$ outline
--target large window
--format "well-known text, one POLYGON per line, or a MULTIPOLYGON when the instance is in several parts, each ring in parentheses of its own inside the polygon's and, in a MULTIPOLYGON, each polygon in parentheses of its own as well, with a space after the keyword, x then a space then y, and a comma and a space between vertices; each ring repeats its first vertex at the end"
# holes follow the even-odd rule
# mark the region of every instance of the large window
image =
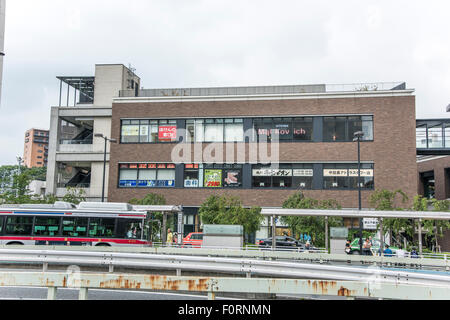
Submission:
POLYGON ((7 217, 6 225, 5 230, 5 234, 10 235, 32 235, 33 217, 23 217, 19 216, 17 217, 7 217))
POLYGON ((277 139, 281 142, 300 141, 312 141, 313 127, 313 117, 298 117, 294 118, 290 117, 288 118, 256 118, 253 120, 254 130, 257 141, 261 142, 265 141, 270 142, 277 139))
POLYGON ((243 119, 233 119, 211 119, 189 120, 186 121, 186 142, 240 142, 244 141, 244 136, 243 119))
POLYGON ((115 237, 114 233, 115 225, 115 219, 113 218, 90 218, 89 221, 89 236, 92 237, 107 238, 111 238, 115 237))
POLYGON ((141 238, 142 226, 142 220, 119 219, 118 219, 117 222, 116 237, 121 238, 135 239, 139 239, 141 238))
POLYGON ((59 217, 36 217, 35 219, 34 230, 34 235, 39 236, 55 236, 59 235, 60 224, 61 218, 59 217))
POLYGON ((238 188, 242 187, 242 170, 243 166, 240 164, 186 164, 184 171, 184 187, 189 188, 205 187, 206 188, 238 188))
POLYGON ((149 188, 156 187, 160 188, 171 187, 175 187, 175 164, 119 164, 119 187, 123 188, 130 187, 149 188))
POLYGON ((297 188, 310 189, 312 184, 313 169, 312 165, 300 164, 293 165, 291 164, 281 164, 277 167, 268 165, 255 165, 252 169, 252 184, 254 188, 297 188))
POLYGON ((64 217, 63 219, 62 232, 63 236, 74 237, 84 237, 88 236, 87 230, 88 226, 88 218, 74 217, 64 217))
POLYGON ((353 141, 354 137, 354 133, 360 131, 365 132, 362 140, 369 141, 373 140, 373 116, 336 116, 334 117, 324 117, 323 130, 323 137, 324 141, 333 142, 346 142, 353 141))
MULTIPOLYGON (((358 189, 358 168, 357 164, 325 164, 323 172, 323 184, 324 189, 358 189)), ((361 164, 361 171, 360 176, 361 180, 361 188, 366 189, 374 189, 374 168, 373 164, 361 164)))
POLYGON ((121 127, 121 143, 154 143, 177 142, 177 125, 176 120, 122 120, 121 127))

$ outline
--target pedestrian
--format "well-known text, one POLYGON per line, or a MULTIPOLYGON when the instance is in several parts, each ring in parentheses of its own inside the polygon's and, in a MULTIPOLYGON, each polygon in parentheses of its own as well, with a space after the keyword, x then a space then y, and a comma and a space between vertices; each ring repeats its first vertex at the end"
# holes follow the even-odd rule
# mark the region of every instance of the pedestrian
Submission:
POLYGON ((410 253, 410 257, 413 258, 419 258, 419 254, 417 252, 415 247, 413 247, 411 252, 410 253))
POLYGON ((310 242, 308 241, 306 241, 305 246, 305 251, 308 252, 310 251, 308 251, 310 248, 310 242))
POLYGON ((384 256, 389 257, 393 256, 392 255, 392 251, 387 243, 385 246, 385 248, 383 252, 384 256))
POLYGON ((396 256, 399 258, 404 258, 405 256, 405 251, 404 251, 402 246, 400 245, 398 249, 396 251, 396 256))
POLYGON ((347 240, 346 243, 345 247, 345 251, 347 254, 351 254, 351 244, 350 240, 347 240))
POLYGON ((367 255, 370 256, 372 255, 371 248, 371 244, 369 240, 369 238, 366 238, 364 243, 363 246, 362 251, 363 249, 363 255, 367 255))
POLYGON ((171 246, 173 241, 173 235, 170 228, 168 230, 166 244, 167 246, 171 246))

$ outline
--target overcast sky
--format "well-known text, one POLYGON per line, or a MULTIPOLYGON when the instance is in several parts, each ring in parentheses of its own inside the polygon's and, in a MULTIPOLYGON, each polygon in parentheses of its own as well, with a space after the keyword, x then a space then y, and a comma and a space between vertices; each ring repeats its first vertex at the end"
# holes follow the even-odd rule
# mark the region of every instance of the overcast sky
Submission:
POLYGON ((450 1, 348 0, 283 1, 249 0, 76 0, 7 0, 4 68, 2 99, 0 110, 0 165, 16 163, 16 156, 23 156, 24 131, 31 128, 49 129, 50 107, 58 105, 59 83, 55 77, 59 75, 93 76, 95 63, 116 63, 131 64, 139 75, 145 88, 304 84, 324 83, 328 84, 405 81, 408 88, 416 89, 417 118, 450 117, 445 108, 450 102, 450 25, 448 21, 450 1))

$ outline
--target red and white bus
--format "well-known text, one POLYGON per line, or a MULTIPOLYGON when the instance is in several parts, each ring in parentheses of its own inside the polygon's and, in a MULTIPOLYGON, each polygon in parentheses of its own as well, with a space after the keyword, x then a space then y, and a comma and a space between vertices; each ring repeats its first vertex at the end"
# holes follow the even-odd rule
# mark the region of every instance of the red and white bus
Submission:
POLYGON ((57 202, 53 205, 13 205, 0 207, 0 245, 66 245, 99 246, 148 246, 152 244, 144 238, 145 220, 147 216, 146 211, 133 211, 130 205, 123 203, 96 203, 84 202, 77 206, 66 202, 57 202))

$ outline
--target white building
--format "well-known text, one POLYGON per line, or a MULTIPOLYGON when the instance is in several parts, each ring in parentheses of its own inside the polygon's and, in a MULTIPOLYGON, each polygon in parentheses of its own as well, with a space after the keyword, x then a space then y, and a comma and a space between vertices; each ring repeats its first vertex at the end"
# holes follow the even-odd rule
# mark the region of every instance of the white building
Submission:
MULTIPOLYGON (((76 76, 67 76, 57 77, 60 81, 60 94, 59 105, 51 108, 49 148, 46 188, 46 194, 52 194, 62 198, 65 194, 67 187, 75 187, 84 189, 87 201, 97 201, 101 200, 103 184, 104 138, 95 137, 94 134, 102 134, 107 137, 111 137, 112 102, 114 97, 118 97, 121 90, 139 89, 141 79, 135 75, 133 71, 121 64, 100 64, 95 66, 95 76, 86 77, 76 76)), ((108 142, 106 153, 105 201, 107 201, 109 162, 109 144, 108 142)))

